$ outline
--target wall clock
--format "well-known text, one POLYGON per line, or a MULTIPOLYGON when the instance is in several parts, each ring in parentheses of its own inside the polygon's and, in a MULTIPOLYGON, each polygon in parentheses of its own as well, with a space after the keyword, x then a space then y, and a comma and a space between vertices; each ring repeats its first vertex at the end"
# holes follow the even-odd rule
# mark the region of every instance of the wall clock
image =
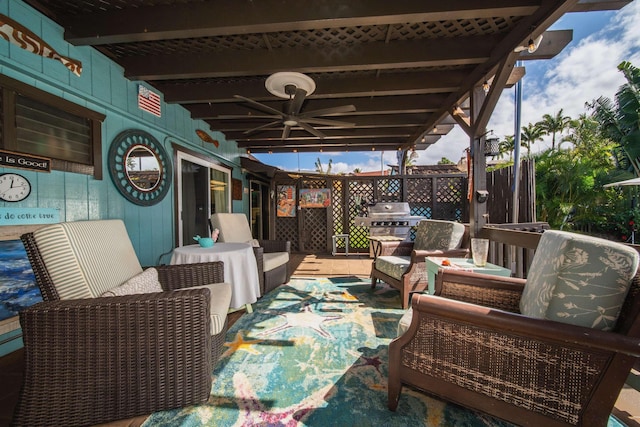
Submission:
POLYGON ((5 173, 0 175, 0 200, 7 202, 18 202, 27 198, 31 191, 31 185, 27 178, 21 175, 14 173, 5 173))

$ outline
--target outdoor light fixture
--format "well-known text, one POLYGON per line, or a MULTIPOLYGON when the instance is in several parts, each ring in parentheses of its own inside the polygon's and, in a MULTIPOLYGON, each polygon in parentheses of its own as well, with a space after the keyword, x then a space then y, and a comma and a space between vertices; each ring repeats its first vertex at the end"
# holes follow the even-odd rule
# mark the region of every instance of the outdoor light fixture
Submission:
POLYGON ((487 80, 486 79, 482 85, 482 88, 485 93, 485 94, 489 92, 490 86, 487 80))
POLYGON ((437 133, 438 131, 437 125, 434 125, 433 129, 432 130, 433 133, 437 133))
POLYGON ((529 39, 528 45, 528 49, 527 49, 529 53, 531 53, 535 52, 536 48, 536 46, 533 40, 534 39, 529 39))
POLYGON ((422 136, 421 141, 423 143, 427 142, 426 141, 426 137, 424 136, 422 136))
POLYGON ((484 150, 484 155, 487 156, 495 156, 499 154, 499 138, 494 136, 485 139, 484 150))

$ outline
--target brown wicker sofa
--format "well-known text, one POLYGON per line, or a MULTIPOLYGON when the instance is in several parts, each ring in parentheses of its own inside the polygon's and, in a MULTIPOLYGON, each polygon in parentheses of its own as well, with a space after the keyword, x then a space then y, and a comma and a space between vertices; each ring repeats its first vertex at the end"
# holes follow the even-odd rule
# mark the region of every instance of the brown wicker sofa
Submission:
POLYGON ((378 241, 377 255, 372 264, 371 275, 371 284, 374 289, 379 279, 400 291, 402 308, 407 308, 409 304, 409 293, 414 292, 424 292, 428 287, 428 276, 425 261, 426 256, 457 257, 469 257, 469 245, 468 228, 464 225, 453 221, 433 220, 422 220, 417 224, 416 238, 413 242, 403 241, 378 241))
POLYGON ((640 352, 640 276, 637 271, 638 255, 635 250, 617 243, 555 231, 548 231, 543 234, 526 280, 440 269, 436 278, 436 295, 413 295, 410 327, 389 345, 389 362, 388 405, 391 410, 402 409, 401 392, 403 385, 410 385, 445 399, 524 426, 605 426, 620 391, 640 352), (592 242, 602 250, 590 248, 592 242))
POLYGON ((219 229, 219 242, 254 243, 254 253, 256 257, 261 293, 263 295, 280 285, 289 282, 293 269, 290 264, 291 242, 282 240, 275 240, 253 239, 246 215, 239 213, 215 213, 210 218, 210 225, 212 230, 219 229))
POLYGON ((12 423, 17 426, 74 426, 95 424, 149 414, 156 411, 205 402, 210 394, 212 369, 222 351, 226 329, 226 314, 230 304, 231 288, 223 279, 222 262, 155 267, 162 290, 158 292, 115 296, 89 296, 75 288, 76 295, 69 295, 69 288, 80 277, 106 286, 110 282, 120 282, 129 266, 140 267, 123 224, 117 219, 57 224, 21 236, 44 301, 21 311, 20 318, 24 343, 25 369, 23 383, 12 423), (101 277, 87 265, 87 259, 100 263, 101 277), (78 235, 93 236, 94 245, 78 235), (79 258, 66 251, 73 247, 79 258), (53 266, 57 261, 65 264, 63 268, 53 266))

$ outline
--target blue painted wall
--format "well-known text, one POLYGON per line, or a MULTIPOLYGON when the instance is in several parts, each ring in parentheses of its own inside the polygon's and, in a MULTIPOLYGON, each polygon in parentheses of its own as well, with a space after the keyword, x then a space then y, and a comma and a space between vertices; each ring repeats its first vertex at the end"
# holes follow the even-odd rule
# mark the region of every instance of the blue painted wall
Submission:
MULTIPOLYGON (((126 80, 121 67, 93 48, 72 46, 63 40, 63 29, 19 0, 13 0, 0 3, 0 13, 9 16, 38 35, 61 54, 81 61, 83 65, 82 77, 74 75, 58 61, 41 57, 20 48, 0 38, 0 73, 106 115, 102 128, 103 180, 97 180, 87 175, 61 172, 41 173, 23 170, 18 171, 32 182, 32 193, 25 201, 18 203, 0 203, 0 207, 23 208, 41 207, 59 209, 61 221, 115 218, 123 219, 142 265, 155 265, 162 254, 172 251, 174 240, 174 201, 175 193, 172 187, 162 202, 150 207, 143 207, 133 204, 122 197, 111 181, 107 165, 107 155, 111 141, 122 131, 128 129, 139 129, 149 132, 163 145, 169 155, 173 156, 172 142, 189 149, 207 155, 232 168, 232 177, 243 180, 243 188, 248 185, 241 172, 239 156, 245 153, 234 141, 226 141, 222 133, 210 132, 211 136, 221 142, 218 147, 202 142, 195 133, 196 129, 210 129, 205 122, 191 119, 189 112, 180 106, 163 103, 161 119, 137 107, 137 85, 142 82, 126 80)), ((232 211, 248 213, 249 199, 243 191, 243 201, 233 201, 232 211)), ((0 173, 18 170, 0 167, 0 173)), ((163 257, 162 262, 168 262, 168 257, 163 257)), ((158 91, 147 85, 152 91, 158 91)))

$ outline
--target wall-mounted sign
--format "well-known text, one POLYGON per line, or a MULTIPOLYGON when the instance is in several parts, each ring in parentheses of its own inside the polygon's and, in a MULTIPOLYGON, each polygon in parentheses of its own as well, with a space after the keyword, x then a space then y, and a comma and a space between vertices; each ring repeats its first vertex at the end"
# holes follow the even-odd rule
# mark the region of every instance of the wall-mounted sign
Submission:
POLYGON ((18 168, 43 172, 50 172, 51 166, 51 160, 47 158, 18 153, 2 150, 0 150, 0 166, 18 168))
POLYGON ((0 226, 17 225, 49 224, 60 223, 60 213, 58 209, 52 208, 0 208, 0 226))
POLYGON ((277 188, 277 217, 295 217, 296 215, 295 207, 296 203, 295 193, 296 189, 295 186, 283 185, 279 185, 277 188))
POLYGON ((325 208, 330 206, 330 189, 300 189, 299 204, 301 208, 325 208))

